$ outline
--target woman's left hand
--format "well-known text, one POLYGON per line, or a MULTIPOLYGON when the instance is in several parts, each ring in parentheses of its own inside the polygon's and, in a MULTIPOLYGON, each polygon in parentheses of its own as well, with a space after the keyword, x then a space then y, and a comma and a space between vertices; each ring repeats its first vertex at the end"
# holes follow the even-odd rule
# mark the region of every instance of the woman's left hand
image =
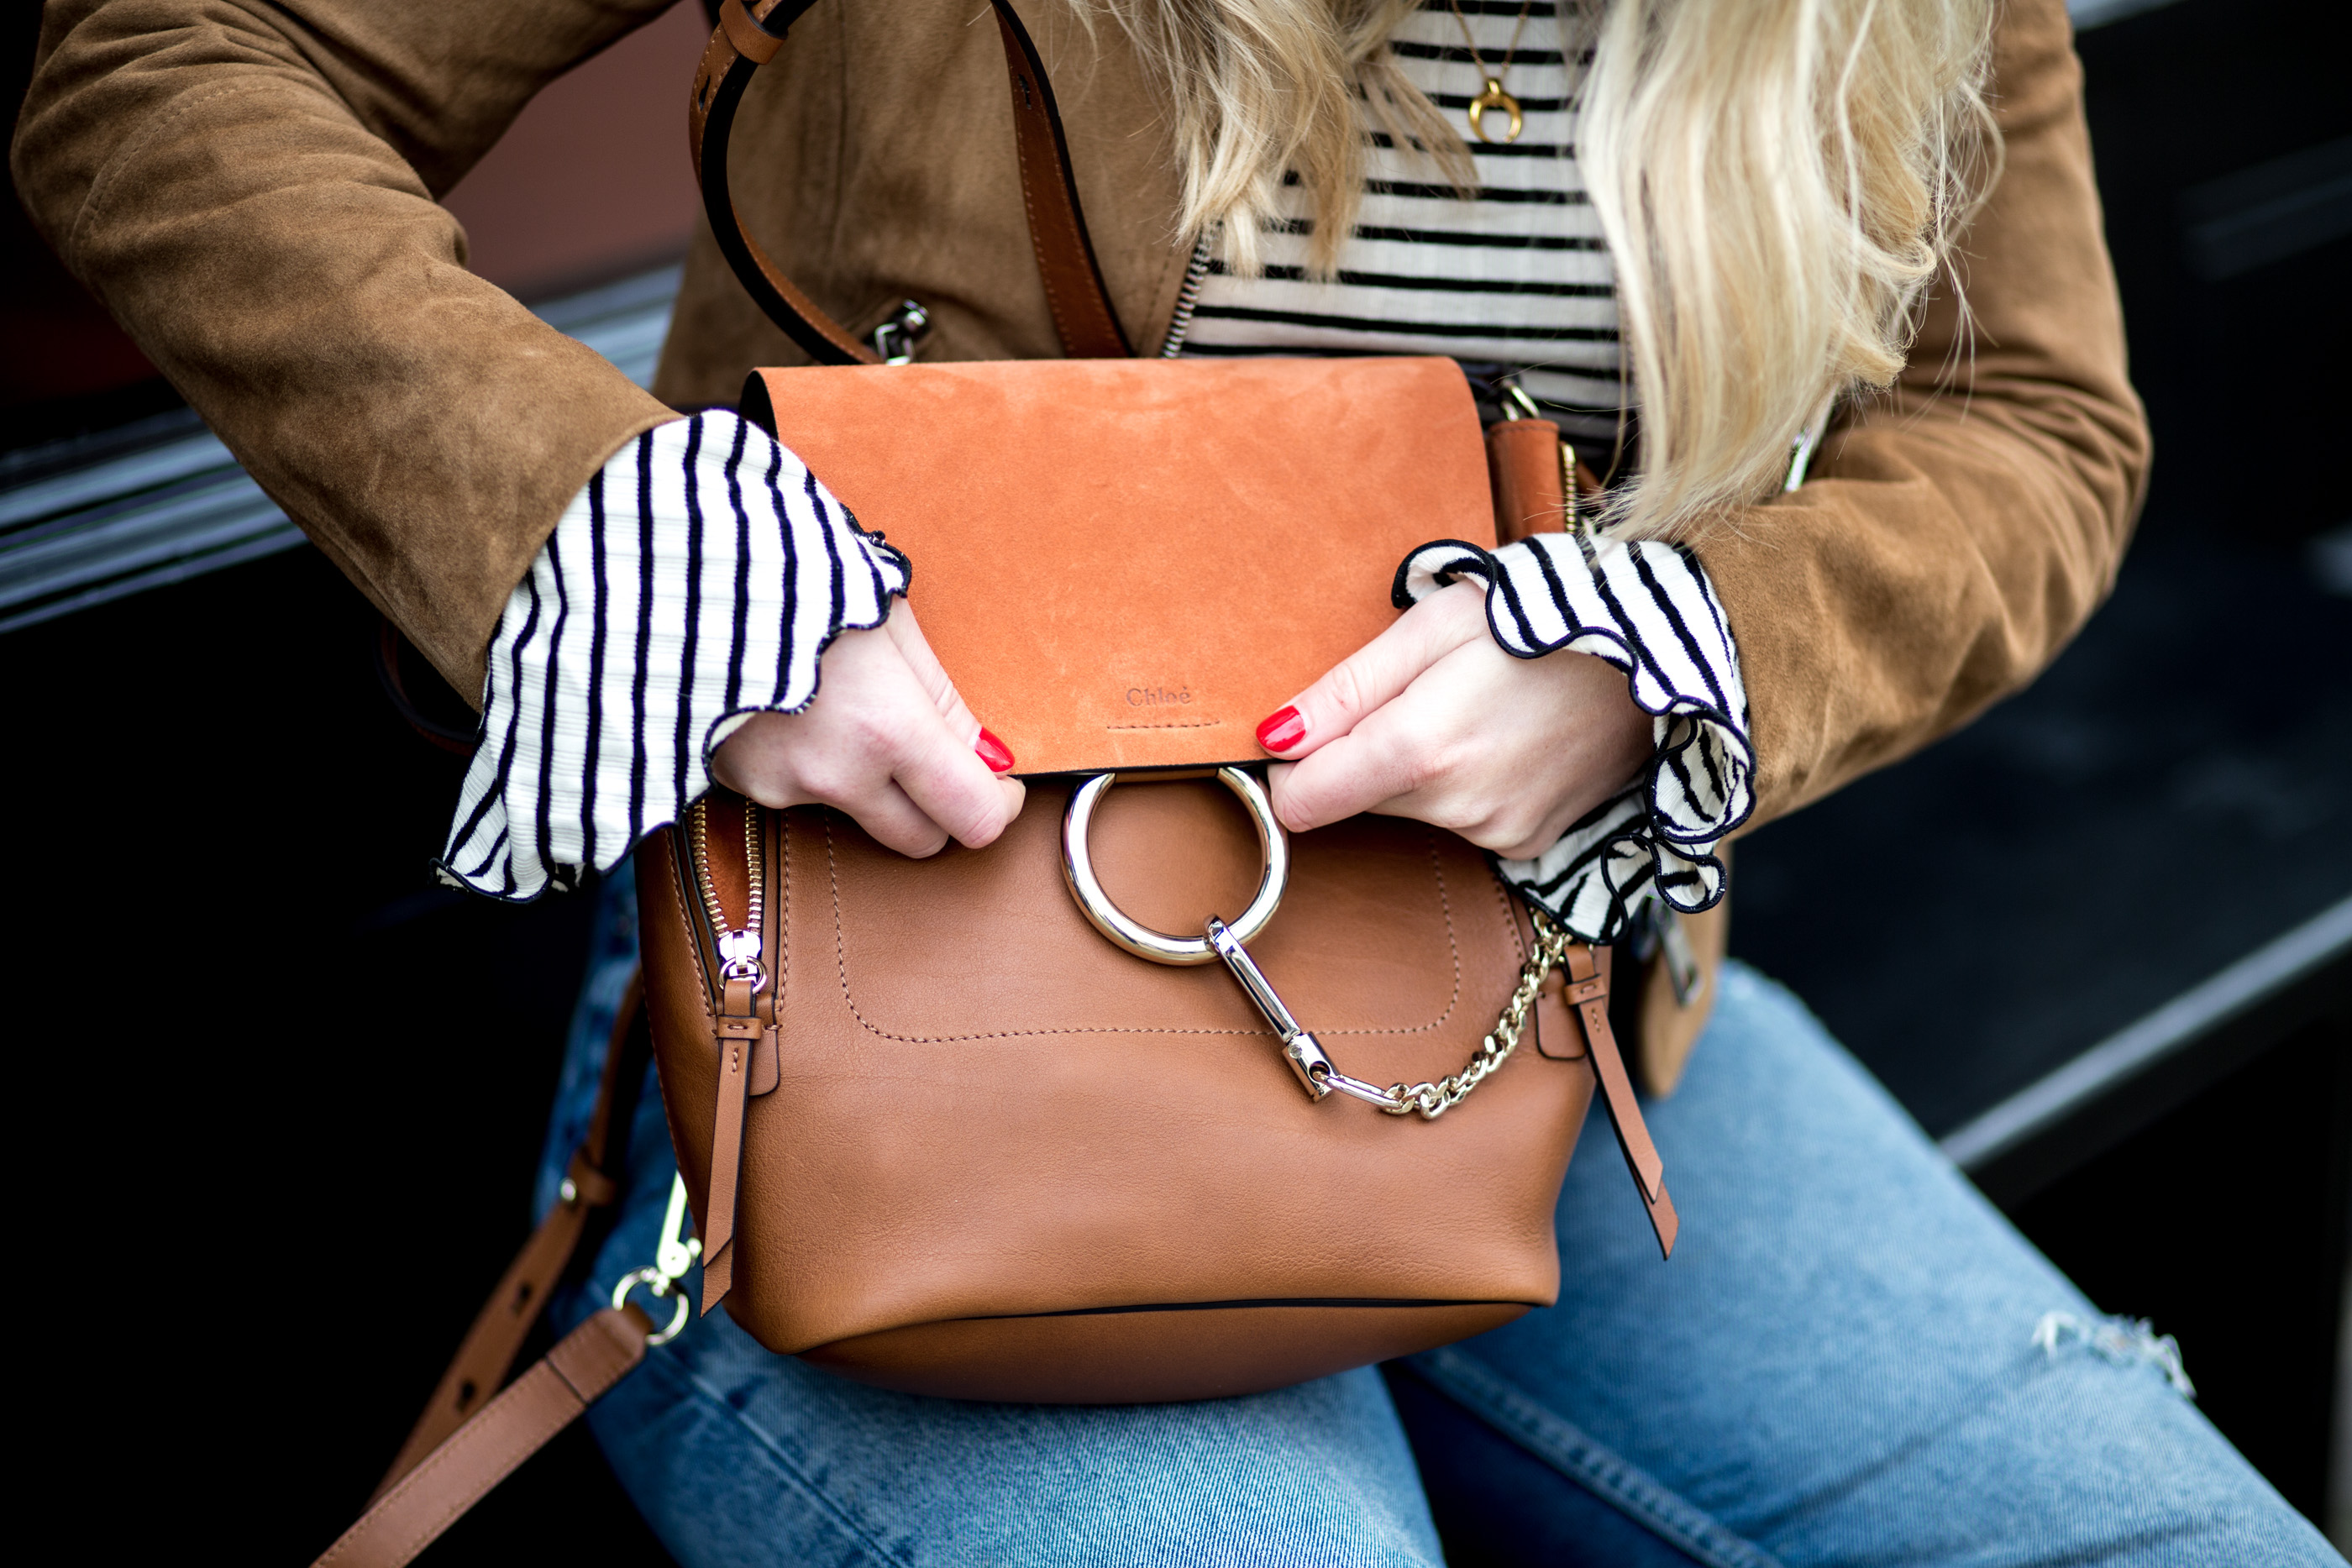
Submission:
POLYGON ((1258 727, 1260 744, 1284 761, 1270 771, 1276 817, 1291 831, 1306 831, 1364 811, 1409 817, 1446 828, 1506 859, 1531 859, 1553 844, 1570 824, 1623 788, 1653 754, 1653 719, 1632 702, 1625 674, 1597 658, 1567 651, 1523 661, 1502 652, 1487 631, 1483 586, 1464 580, 1431 595, 1258 727))

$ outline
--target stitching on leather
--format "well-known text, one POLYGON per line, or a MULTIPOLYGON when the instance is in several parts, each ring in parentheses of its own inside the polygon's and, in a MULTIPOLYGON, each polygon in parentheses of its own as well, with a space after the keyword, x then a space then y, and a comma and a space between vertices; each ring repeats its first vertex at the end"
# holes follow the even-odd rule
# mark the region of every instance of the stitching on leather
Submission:
MULTIPOLYGON (((1275 1039, 1271 1030, 1207 1029, 1110 1025, 1079 1025, 1048 1029, 1003 1030, 944 1036, 900 1034, 880 1028, 865 1015, 855 999, 846 973, 845 945, 840 904, 837 861, 833 851, 832 821, 826 818, 825 842, 834 915, 837 976, 845 1004, 864 1030, 878 1038, 907 1043, 958 1043, 971 1040, 1113 1033, 1275 1039)), ((1425 839, 1437 884, 1454 976, 1452 990, 1445 1007, 1435 1019, 1416 1027, 1384 1029, 1318 1029, 1317 1037, 1394 1037, 1432 1032, 1444 1026, 1461 1002, 1462 983, 1460 949, 1434 831, 1425 839)))
MULTIPOLYGON (((1037 207, 1033 193, 1032 164, 1026 138, 1016 110, 1015 120, 1016 160, 1022 178, 1024 209, 1033 239, 1038 235, 1037 207)), ((1058 338, 1066 348, 1076 338, 1055 285, 1053 268, 1045 264, 1046 257, 1041 253, 1037 256, 1040 277, 1058 338)), ((1028 85, 1024 83, 1025 99, 1028 85)))
MULTIPOLYGON (((566 1414, 551 1430, 532 1440, 541 1422, 526 1428, 514 1448, 492 1448, 488 1451, 499 1457, 489 1469, 488 1484, 413 1527, 404 1543, 408 1555, 414 1556, 548 1440, 580 1414, 576 1411, 566 1414)), ((386 1509, 399 1498, 420 1488, 425 1476, 457 1461, 460 1455, 487 1442, 494 1428, 478 1427, 461 1429, 399 1482, 376 1506, 386 1509)), ((322 1568, 351 1549, 358 1533, 356 1526, 318 1560, 322 1568)), ((541 1368, 534 1366, 484 1409, 484 1415, 495 1406, 517 1396, 541 1368)))
POLYGON ((791 837, 792 819, 787 812, 775 812, 772 819, 774 825, 771 864, 773 869, 772 881, 782 883, 777 896, 776 926, 776 950, 770 991, 770 1004, 772 1019, 781 1026, 784 1004, 783 994, 790 967, 792 917, 791 837))
POLYGON ((1445 1009, 1440 1016, 1440 1022, 1450 1016, 1460 998, 1462 988, 1461 961, 1458 938, 1452 918, 1450 902, 1434 831, 1424 829, 1424 837, 1439 894, 1442 915, 1444 922, 1454 974, 1452 991, 1445 1009))
POLYGON ((1220 727, 1225 721, 1213 720, 1157 725, 1110 725, 1104 727, 1107 731, 1150 731, 1199 729, 1220 727))

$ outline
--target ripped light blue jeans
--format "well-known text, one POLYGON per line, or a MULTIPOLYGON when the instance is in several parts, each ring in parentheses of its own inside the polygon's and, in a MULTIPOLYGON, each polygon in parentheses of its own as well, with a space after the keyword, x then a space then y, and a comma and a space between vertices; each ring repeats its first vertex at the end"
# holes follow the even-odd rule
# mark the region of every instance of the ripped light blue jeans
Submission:
MULTIPOLYGON (((1458 1568, 1475 1563, 1746 1567, 1823 1563, 2282 1565, 2344 1563, 2176 1390, 2160 1344, 2097 1311, 1995 1212, 1791 995, 1735 963, 1679 1091, 1648 1110, 1683 1220, 1675 1258, 1663 1264, 1605 1130, 1590 1132, 1556 1210, 1564 1275, 1559 1303, 1486 1335, 1410 1359, 1251 1397, 1173 1406, 1078 1407, 955 1403, 869 1389, 763 1350, 718 1312, 656 1350, 588 1417, 614 1469, 660 1539, 684 1565, 1441 1564, 1440 1521, 1458 1568)), ((604 886, 598 949, 576 1019, 540 1187, 546 1206, 587 1113, 613 1009, 635 958, 634 892, 625 872, 604 886)), ((583 1319, 624 1272, 651 1259, 674 1167, 656 1094, 647 1091, 635 1121, 625 1208, 583 1287, 554 1303, 561 1327, 583 1319)))

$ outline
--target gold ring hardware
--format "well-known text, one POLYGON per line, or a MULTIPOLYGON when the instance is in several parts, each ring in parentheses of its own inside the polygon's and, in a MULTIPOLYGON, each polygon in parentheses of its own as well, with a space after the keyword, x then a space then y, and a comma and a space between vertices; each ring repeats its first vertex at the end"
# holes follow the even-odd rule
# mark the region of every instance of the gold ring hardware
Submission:
MULTIPOLYGON (((1108 772, 1089 778, 1071 797, 1061 831, 1064 879, 1076 905, 1093 925, 1115 946, 1135 956, 1171 967, 1194 967, 1220 962, 1220 951, 1207 937, 1178 937, 1147 927, 1120 910, 1104 890, 1093 868, 1087 837, 1094 810, 1119 776, 1108 772)), ((1234 942, 1247 942, 1264 931, 1278 907, 1287 883, 1290 863, 1288 845, 1262 783, 1253 775, 1235 766, 1218 768, 1216 778, 1240 800, 1256 829, 1264 863, 1260 884, 1250 904, 1228 926, 1234 942)))
POLYGON ((1120 911, 1103 890, 1092 867, 1087 836, 1095 807, 1117 780, 1115 773, 1095 775, 1074 792, 1066 812, 1062 833, 1064 878, 1079 909, 1107 939, 1135 956, 1164 965, 1186 967, 1222 961, 1276 1035, 1283 1057, 1311 1101, 1321 1102, 1336 1091, 1398 1117, 1416 1113, 1432 1121, 1457 1104, 1514 1054, 1544 980, 1567 958, 1574 939, 1539 909, 1529 909, 1535 940, 1495 1028, 1482 1040, 1463 1069, 1434 1082, 1381 1086, 1341 1073, 1315 1036, 1303 1028, 1244 946, 1268 925, 1287 884, 1289 848, 1262 784, 1240 768, 1218 768, 1217 778, 1243 801, 1258 831, 1265 864, 1257 894, 1241 917, 1229 925, 1213 915, 1205 921, 1202 939, 1181 939, 1143 925, 1120 911))

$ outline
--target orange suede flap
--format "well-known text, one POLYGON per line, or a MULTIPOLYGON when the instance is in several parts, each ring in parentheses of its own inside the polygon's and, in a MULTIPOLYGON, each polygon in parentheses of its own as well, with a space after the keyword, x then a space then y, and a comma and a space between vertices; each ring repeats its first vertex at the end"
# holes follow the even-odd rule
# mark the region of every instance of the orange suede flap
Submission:
MULTIPOLYGON (((780 436, 858 517, 906 552, 914 566, 910 600, 929 641, 973 712, 1013 749, 1021 774, 1217 764, 1261 758, 1254 726, 1396 618, 1390 596, 1397 565, 1415 546, 1443 537, 1493 543, 1493 516, 1479 421, 1463 373, 1442 357, 1345 360, 1033 361, 758 371, 780 436)), ((747 387, 745 413, 762 419, 757 387, 747 387)))

